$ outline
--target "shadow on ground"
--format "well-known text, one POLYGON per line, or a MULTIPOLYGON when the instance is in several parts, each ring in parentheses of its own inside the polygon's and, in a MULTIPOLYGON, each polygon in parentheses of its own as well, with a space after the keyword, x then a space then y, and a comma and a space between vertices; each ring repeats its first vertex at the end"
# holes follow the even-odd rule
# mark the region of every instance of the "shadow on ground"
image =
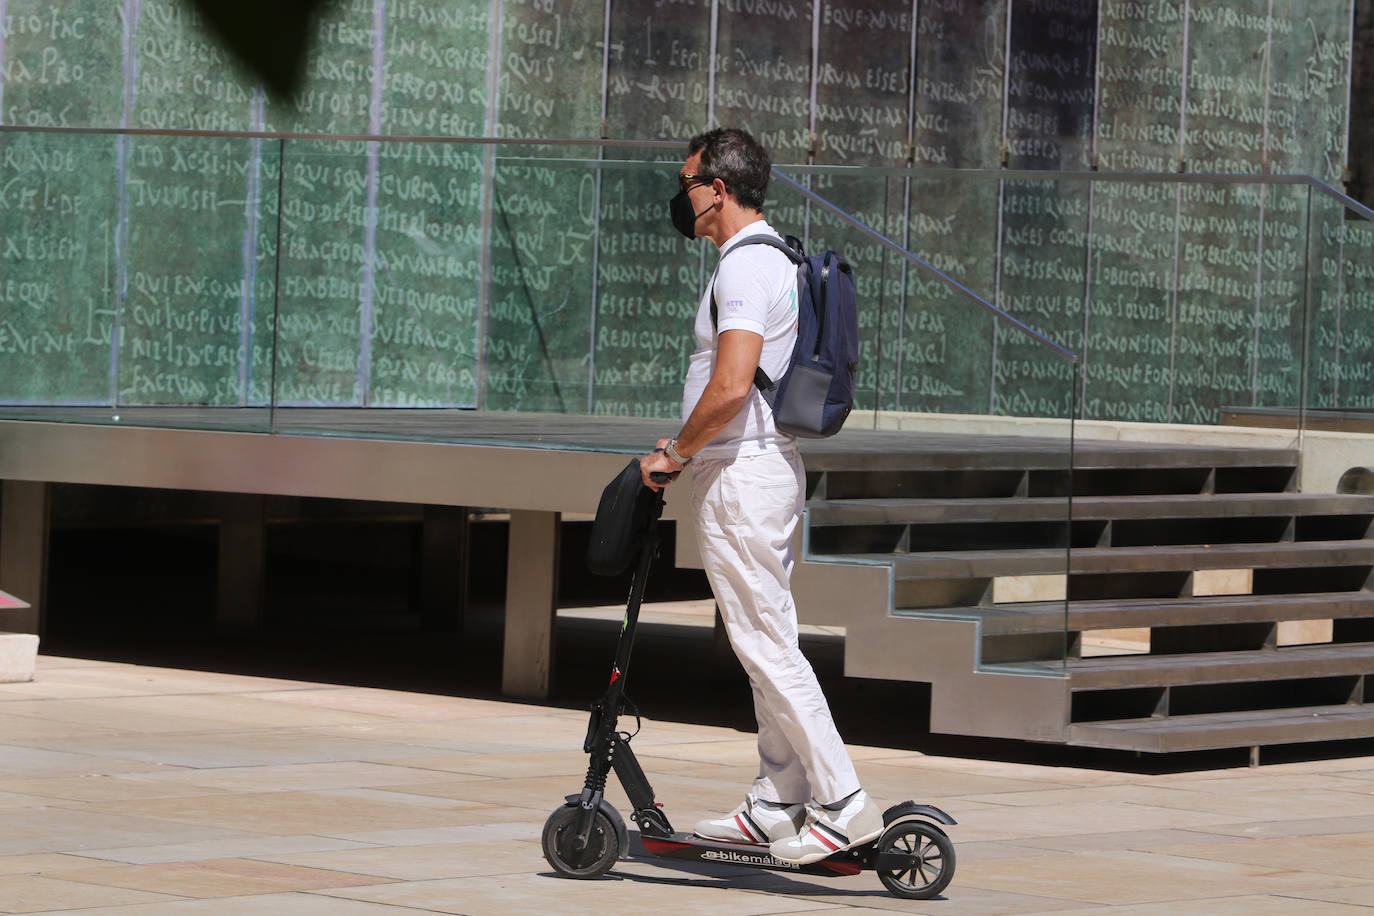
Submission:
MULTIPOLYGON (((355 545, 360 554, 331 568, 269 559, 268 615, 260 632, 232 637, 217 633, 214 624, 215 539, 205 528, 166 529, 55 532, 48 618, 42 646, 45 654, 468 697, 501 699, 502 615, 498 604, 474 582, 474 605, 451 632, 422 631, 415 607, 414 579, 405 575, 407 535, 399 531, 392 561, 372 537, 355 545)), ((1248 749, 1160 756, 931 734, 928 727, 929 684, 844 678, 841 639, 818 635, 803 640, 846 742, 942 755, 1149 773, 1246 766, 1248 749)), ((642 713, 656 719, 753 730, 751 691, 737 662, 714 646, 710 627, 645 623, 641 629, 631 669, 629 695, 642 713)), ((538 703, 584 710, 605 688, 620 621, 559 617, 552 695, 538 703)), ((1371 754, 1374 740, 1264 748, 1263 763, 1371 754)), ((691 580, 681 578, 663 598, 693 598, 691 580)), ((607 579, 610 593, 623 594, 623 586, 607 579)))

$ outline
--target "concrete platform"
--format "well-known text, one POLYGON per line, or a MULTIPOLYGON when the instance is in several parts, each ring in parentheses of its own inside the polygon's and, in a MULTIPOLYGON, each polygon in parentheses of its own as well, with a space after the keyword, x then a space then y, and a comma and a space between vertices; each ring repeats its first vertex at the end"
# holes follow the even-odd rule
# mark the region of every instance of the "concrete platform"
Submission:
MULTIPOLYGON (((554 878, 539 852, 539 830, 552 806, 581 783, 584 712, 567 708, 41 656, 35 682, 0 686, 0 912, 110 914, 451 914, 578 913, 885 913, 986 914, 1367 913, 1374 900, 1374 756, 1151 775, 939 756, 873 746, 851 748, 866 787, 884 802, 913 796, 951 812, 960 865, 945 899, 919 903, 889 897, 872 874, 826 881, 711 866, 684 870, 663 859, 626 860, 599 881, 575 882, 554 878)), ((647 720, 634 744, 672 818, 681 825, 733 806, 753 773, 754 736, 722 727, 647 720)))

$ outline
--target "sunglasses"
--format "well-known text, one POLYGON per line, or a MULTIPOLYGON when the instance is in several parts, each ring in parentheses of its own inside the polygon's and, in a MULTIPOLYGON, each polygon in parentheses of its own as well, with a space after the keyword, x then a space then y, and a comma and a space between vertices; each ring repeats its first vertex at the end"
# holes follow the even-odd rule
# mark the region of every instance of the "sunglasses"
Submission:
POLYGON ((679 175, 679 185, 680 191, 685 192, 696 186, 710 183, 715 179, 714 175, 683 173, 679 175))

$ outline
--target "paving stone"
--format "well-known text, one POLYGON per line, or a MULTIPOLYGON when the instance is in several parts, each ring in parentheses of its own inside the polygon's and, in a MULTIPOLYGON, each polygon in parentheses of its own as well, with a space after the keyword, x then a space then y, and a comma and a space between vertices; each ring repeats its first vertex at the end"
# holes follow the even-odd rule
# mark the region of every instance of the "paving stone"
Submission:
POLYGON ((146 903, 130 906, 103 907, 56 911, 48 916, 223 916, 228 913, 237 916, 403 916, 408 913, 421 914, 433 911, 347 900, 321 894, 290 893, 193 900, 181 900, 165 903, 146 903))
POLYGON ((248 894, 334 888, 376 884, 385 880, 376 876, 351 874, 336 870, 316 869, 293 865, 239 858, 186 861, 152 864, 98 867, 50 872, 44 876, 50 879, 194 898, 238 896, 248 894))
POLYGON ((793 897, 680 881, 667 882, 614 873, 596 880, 566 880, 553 876, 544 864, 545 872, 434 881, 418 881, 348 889, 334 892, 334 896, 470 916, 508 916, 513 913, 533 913, 552 909, 567 913, 587 913, 610 910, 629 916, 660 916, 666 908, 676 916, 715 916, 723 911, 744 916, 808 912, 825 908, 825 904, 816 904, 793 897))
POLYGON ((172 799, 144 799, 132 802, 93 802, 85 809, 111 816, 154 818, 167 822, 219 827, 262 834, 283 835, 310 834, 332 836, 370 829, 394 829, 471 823, 473 817, 484 816, 480 805, 453 800, 442 806, 426 807, 403 803, 395 798, 383 801, 359 797, 346 789, 317 792, 290 792, 219 795, 172 799))
MULTIPOLYGON (((964 886, 1065 898, 1112 907, 1146 903, 1169 904, 1181 911, 1196 912, 1189 901, 1250 895, 1276 895, 1330 886, 1332 875, 1299 867, 1272 868, 1219 861, 1130 854, 1085 854, 1029 857, 1021 860, 1004 859, 960 864, 956 879, 964 886)), ((1374 896, 1374 882, 1369 887, 1374 896)))
POLYGON ((41 874, 50 871, 79 867, 88 867, 99 863, 81 856, 71 856, 60 854, 34 854, 30 855, 22 855, 0 856, 0 875, 41 874))
POLYGON ((0 878, 0 913, 27 913, 103 906, 112 904, 144 906, 173 899, 165 895, 118 888, 110 888, 34 875, 13 875, 0 878))
POLYGON ((1185 913, 1191 916, 1262 916, 1269 913, 1278 916, 1291 916, 1296 913, 1305 916, 1368 916, 1368 907, 1317 902, 1312 898, 1287 895, 1259 896, 1255 894, 1229 897, 1212 897, 1176 902, 1165 907, 1158 904, 1147 904, 1131 906, 1096 907, 1080 909, 1023 911, 1023 916, 1041 916, 1052 913, 1056 916, 1158 916, 1165 913, 1185 913))
MULTIPOLYGON (((1298 838, 1269 838, 1219 844, 1208 843, 1171 846, 1166 850, 1170 855, 1207 860, 1261 866, 1274 869, 1295 869, 1374 881, 1374 861, 1367 834, 1310 836, 1298 838)), ((1374 907, 1374 886, 1370 886, 1369 904, 1374 907)))
MULTIPOLYGON (((574 709, 39 656, 39 680, 0 688, 0 912, 41 910, 95 916, 195 916, 225 913, 271 916, 395 916, 407 913, 505 914, 524 912, 712 913, 773 914, 1110 914, 1368 913, 1374 889, 1374 757, 1148 775, 938 755, 881 747, 851 747, 862 781, 884 803, 910 799, 938 805, 959 820, 949 830, 959 856, 955 881, 940 899, 922 902, 893 898, 872 873, 835 880, 641 856, 620 860, 604 880, 571 881, 555 877, 541 852, 544 819, 583 781, 586 713, 574 709)), ((755 735, 723 727, 646 719, 633 745, 668 815, 680 829, 737 805, 757 770, 755 735)), ((628 816, 623 790, 613 779, 606 798, 628 816)))
POLYGON ((519 839, 498 840, 475 834, 469 841, 407 846, 381 846, 330 851, 267 856, 270 861, 408 881, 415 881, 488 875, 522 874, 545 867, 537 838, 526 835, 519 839))
POLYGON ((128 812, 105 812, 85 809, 77 810, 47 806, 43 807, 8 809, 4 812, 3 828, 0 832, 0 856, 55 852, 80 853, 87 849, 160 845, 244 836, 244 832, 213 823, 196 825, 142 816, 137 812, 145 802, 136 802, 128 812))
POLYGON ((80 855, 94 860, 141 865, 240 857, 266 858, 280 854, 360 848, 369 844, 338 838, 314 836, 271 836, 259 834, 245 834, 226 839, 217 839, 159 845, 124 846, 102 849, 82 849, 80 855))

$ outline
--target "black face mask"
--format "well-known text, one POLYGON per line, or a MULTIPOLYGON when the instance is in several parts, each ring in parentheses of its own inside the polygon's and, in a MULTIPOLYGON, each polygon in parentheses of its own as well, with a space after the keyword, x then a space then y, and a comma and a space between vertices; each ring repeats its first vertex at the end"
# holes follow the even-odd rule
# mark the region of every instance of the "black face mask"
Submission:
POLYGON ((689 239, 696 239, 695 224, 697 219, 712 208, 714 204, 709 205, 699 213, 695 211, 689 197, 689 192, 684 190, 675 195, 669 202, 670 217, 673 225, 682 235, 689 239))

